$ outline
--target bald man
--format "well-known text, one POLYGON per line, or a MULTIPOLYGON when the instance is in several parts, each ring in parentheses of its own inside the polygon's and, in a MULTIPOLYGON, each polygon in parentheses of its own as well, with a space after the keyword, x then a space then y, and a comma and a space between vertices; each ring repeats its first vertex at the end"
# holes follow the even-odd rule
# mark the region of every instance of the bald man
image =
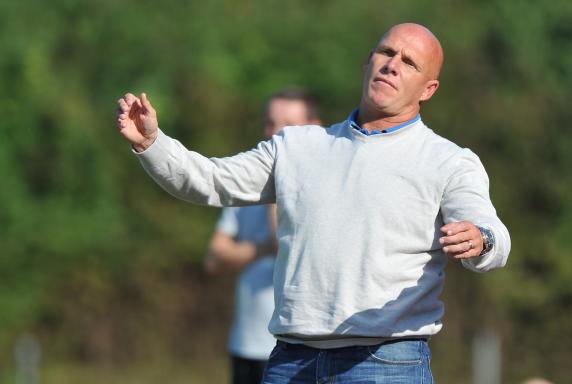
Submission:
POLYGON ((421 25, 408 23, 395 26, 385 33, 368 58, 360 104, 347 119, 326 129, 318 129, 314 126, 286 128, 254 149, 231 157, 209 159, 187 149, 158 129, 156 113, 146 96, 125 95, 119 102, 118 129, 132 145, 143 166, 155 181, 174 196, 196 203, 218 206, 234 206, 276 202, 278 219, 278 254, 274 271, 275 310, 268 329, 279 340, 270 357, 262 383, 432 383, 428 340, 442 328, 443 305, 439 298, 444 282, 444 270, 449 258, 474 271, 485 272, 505 265, 510 249, 510 237, 490 201, 487 175, 478 157, 468 149, 461 148, 436 134, 423 123, 420 116, 421 104, 431 99, 439 87, 439 74, 443 59, 441 44, 429 30, 421 25))

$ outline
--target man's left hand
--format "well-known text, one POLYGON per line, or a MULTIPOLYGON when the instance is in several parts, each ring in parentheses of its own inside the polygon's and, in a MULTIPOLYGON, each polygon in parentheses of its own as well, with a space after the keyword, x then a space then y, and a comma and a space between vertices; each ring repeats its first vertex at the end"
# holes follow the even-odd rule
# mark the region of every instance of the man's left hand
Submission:
POLYGON ((450 223, 440 228, 445 235, 438 240, 443 246, 443 251, 447 254, 456 259, 461 259, 475 257, 479 256, 484 247, 482 235, 478 227, 469 221, 463 221, 450 223))

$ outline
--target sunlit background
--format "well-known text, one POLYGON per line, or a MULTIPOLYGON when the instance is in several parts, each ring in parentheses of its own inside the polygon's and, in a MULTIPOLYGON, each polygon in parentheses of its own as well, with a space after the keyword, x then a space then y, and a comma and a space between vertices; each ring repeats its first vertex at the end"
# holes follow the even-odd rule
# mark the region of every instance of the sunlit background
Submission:
POLYGON ((493 201, 512 235, 513 249, 507 268, 485 275, 474 274, 451 262, 446 273, 444 330, 432 340, 434 375, 438 383, 519 383, 531 376, 542 376, 556 383, 571 383, 572 351, 572 2, 568 0, 408 1, 357 0, 245 0, 163 1, 137 0, 3 0, 0 5, 0 383, 227 383, 228 375, 226 339, 233 312, 233 277, 206 277, 200 265, 219 210, 181 203, 163 192, 146 175, 114 127, 116 100, 126 92, 146 92, 156 107, 162 129, 191 148, 209 156, 223 156, 252 147, 261 135, 263 100, 288 84, 305 86, 318 98, 327 125, 346 118, 359 101, 363 67, 369 51, 389 25, 411 20, 429 26, 441 40, 447 55, 439 92, 422 110, 423 121, 438 133, 477 152, 488 170, 493 201), (478 378, 484 360, 490 378, 478 378))

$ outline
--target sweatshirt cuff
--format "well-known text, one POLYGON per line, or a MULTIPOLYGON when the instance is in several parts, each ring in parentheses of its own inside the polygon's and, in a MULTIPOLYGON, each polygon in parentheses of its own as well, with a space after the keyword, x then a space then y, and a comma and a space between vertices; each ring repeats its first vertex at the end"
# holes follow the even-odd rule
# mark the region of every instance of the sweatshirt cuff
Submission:
POLYGON ((484 272, 503 267, 506 263, 506 257, 504 254, 502 244, 498 243, 503 240, 500 236, 499 230, 490 224, 480 223, 476 225, 490 229, 492 231, 495 238, 495 243, 489 251, 481 256, 461 260, 463 266, 468 269, 478 272, 484 272))
POLYGON ((165 149, 168 141, 168 137, 158 128, 158 134, 156 140, 148 147, 144 151, 138 152, 132 147, 131 149, 132 153, 136 155, 140 160, 149 159, 157 157, 158 153, 165 149))

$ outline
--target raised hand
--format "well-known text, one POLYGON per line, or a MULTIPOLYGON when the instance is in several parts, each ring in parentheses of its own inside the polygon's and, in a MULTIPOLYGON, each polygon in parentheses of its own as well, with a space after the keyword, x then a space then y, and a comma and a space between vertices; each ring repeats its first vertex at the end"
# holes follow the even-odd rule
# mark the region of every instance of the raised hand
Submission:
POLYGON ((146 94, 143 92, 139 98, 130 93, 128 93, 118 100, 117 127, 120 132, 132 145, 137 152, 141 152, 148 148, 156 140, 158 133, 158 124, 156 112, 147 98, 146 94))

